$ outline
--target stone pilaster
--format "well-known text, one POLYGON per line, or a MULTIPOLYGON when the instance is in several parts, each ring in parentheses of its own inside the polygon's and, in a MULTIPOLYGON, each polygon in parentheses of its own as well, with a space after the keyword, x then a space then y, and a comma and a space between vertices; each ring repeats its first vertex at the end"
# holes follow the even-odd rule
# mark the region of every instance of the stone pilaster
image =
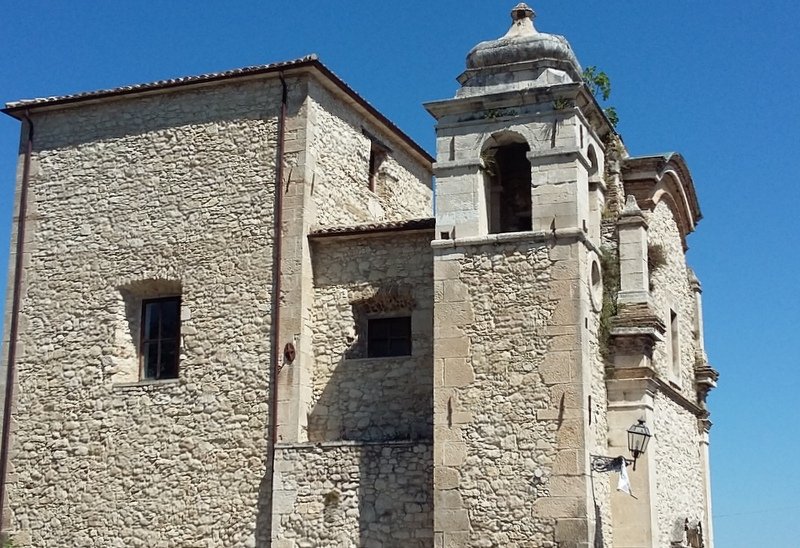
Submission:
POLYGON ((713 514, 711 484, 710 458, 709 451, 711 422, 707 418, 698 420, 698 425, 700 436, 700 452, 704 485, 705 507, 705 520, 703 532, 705 544, 704 548, 714 548, 713 514))
POLYGON ((308 115, 307 107, 298 102, 306 93, 290 94, 289 114, 286 121, 285 140, 284 180, 280 190, 283 194, 283 246, 280 271, 281 289, 279 304, 281 308, 281 320, 278 333, 280 348, 284 350, 278 366, 277 442, 302 442, 308 439, 308 413, 312 395, 311 379, 313 363, 311 316, 313 293, 310 245, 306 237, 316 217, 316 207, 310 193, 315 164, 312 152, 307 145, 307 137, 315 128, 308 115))
POLYGON ((532 222, 534 231, 550 231, 568 228, 588 229, 589 204, 587 160, 573 142, 563 147, 531 152, 528 156, 532 171, 532 222))
POLYGON ((471 528, 468 511, 463 502, 459 488, 462 467, 467 457, 467 445, 462 436, 461 425, 470 420, 472 414, 459 405, 457 390, 471 384, 475 378, 470 360, 470 342, 465 328, 474 321, 474 315, 466 287, 460 279, 461 266, 458 260, 460 253, 435 255, 434 266, 434 496, 434 524, 435 546, 445 548, 464 546, 468 543, 471 528))
POLYGON ((634 197, 628 196, 623 210, 619 217, 618 225, 620 275, 620 291, 618 297, 618 303, 647 303, 649 299, 649 281, 647 237, 647 222, 634 197))
MULTIPOLYGON (((658 522, 655 510, 656 482, 656 470, 654 445, 658 441, 651 437, 649 449, 637 459, 636 470, 628 469, 633 496, 615 490, 611 495, 614 548, 653 548, 658 538, 658 522)), ((654 408, 654 398, 657 389, 653 380, 653 371, 647 368, 615 370, 607 383, 609 402, 608 409, 609 455, 629 455, 627 441, 627 429, 641 418, 652 427, 655 421, 654 408)))

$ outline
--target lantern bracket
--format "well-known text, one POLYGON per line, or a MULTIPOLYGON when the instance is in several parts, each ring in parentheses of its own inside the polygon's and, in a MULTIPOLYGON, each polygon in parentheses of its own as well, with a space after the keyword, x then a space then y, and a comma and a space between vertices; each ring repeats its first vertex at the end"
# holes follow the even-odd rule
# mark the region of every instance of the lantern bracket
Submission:
POLYGON ((611 457, 599 455, 590 455, 590 462, 591 468, 594 472, 603 473, 615 471, 618 472, 621 468, 623 460, 627 466, 631 466, 634 462, 622 456, 615 457, 611 457))

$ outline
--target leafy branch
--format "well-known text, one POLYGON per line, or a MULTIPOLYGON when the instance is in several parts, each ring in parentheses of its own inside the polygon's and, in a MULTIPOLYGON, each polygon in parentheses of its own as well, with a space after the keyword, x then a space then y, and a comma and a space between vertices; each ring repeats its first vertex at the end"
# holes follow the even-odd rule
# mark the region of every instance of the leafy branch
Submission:
MULTIPOLYGON (((595 66, 587 66, 582 75, 585 82, 594 96, 598 101, 602 100, 604 102, 608 101, 611 95, 611 82, 609 76, 605 72, 600 70, 595 66)), ((612 126, 616 129, 619 119, 616 109, 612 106, 606 106, 603 110, 612 126)))

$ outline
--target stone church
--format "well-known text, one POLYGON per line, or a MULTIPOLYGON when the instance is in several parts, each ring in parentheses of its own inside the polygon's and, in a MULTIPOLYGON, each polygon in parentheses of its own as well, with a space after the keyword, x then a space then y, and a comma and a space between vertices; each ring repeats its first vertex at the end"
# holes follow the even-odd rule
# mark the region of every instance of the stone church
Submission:
POLYGON ((437 123, 435 159, 314 57, 122 88, 8 103, 4 112, 22 122, 3 359, 2 526, 15 547, 347 548, 612 547, 713 547, 706 397, 718 378, 704 351, 700 282, 686 263, 687 238, 702 217, 692 177, 680 153, 632 157, 582 78, 582 69, 565 37, 536 31, 533 10, 520 3, 506 36, 479 44, 469 52, 456 96, 425 105, 437 123))

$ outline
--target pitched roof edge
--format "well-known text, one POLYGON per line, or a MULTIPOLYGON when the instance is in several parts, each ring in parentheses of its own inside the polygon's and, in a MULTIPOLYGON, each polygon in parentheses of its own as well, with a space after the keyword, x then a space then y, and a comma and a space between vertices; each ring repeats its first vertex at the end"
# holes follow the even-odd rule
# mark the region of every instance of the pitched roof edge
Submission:
POLYGON ((323 227, 313 230, 308 234, 309 238, 317 238, 374 234, 391 232, 433 230, 435 227, 435 218, 423 218, 421 219, 413 219, 346 226, 323 227))
POLYGON ((26 99, 7 103, 1 111, 20 120, 22 111, 44 107, 56 106, 120 96, 131 95, 229 79, 238 77, 259 75, 313 64, 319 60, 316 54, 311 54, 297 59, 269 64, 248 66, 225 71, 180 77, 137 84, 42 98, 26 99))
POLYGON ((292 60, 263 65, 250 66, 226 71, 162 80, 146 83, 65 95, 9 102, 0 111, 21 121, 26 112, 41 108, 62 106, 87 101, 93 101, 196 85, 244 77, 248 77, 302 68, 314 68, 337 88, 350 97, 370 115, 374 117, 389 130, 395 134, 426 161, 431 164, 435 161, 432 156, 394 123, 379 111, 319 60, 316 53, 292 60))

